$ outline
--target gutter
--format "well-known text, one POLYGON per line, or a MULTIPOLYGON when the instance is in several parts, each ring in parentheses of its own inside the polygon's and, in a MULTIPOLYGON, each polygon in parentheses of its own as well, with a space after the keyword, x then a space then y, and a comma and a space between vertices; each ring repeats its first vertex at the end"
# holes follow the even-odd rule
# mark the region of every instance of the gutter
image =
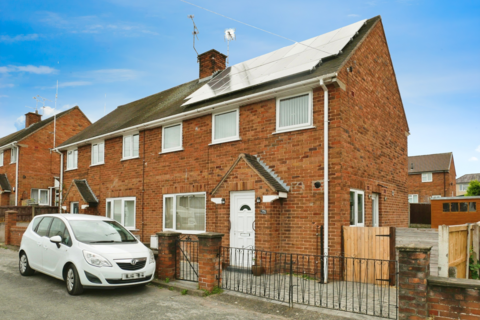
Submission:
POLYGON ((280 91, 293 90, 306 86, 310 86, 314 87, 319 81, 324 81, 331 78, 331 82, 340 82, 336 77, 338 73, 331 73, 323 76, 291 84, 242 97, 222 102, 198 109, 151 121, 127 128, 97 136, 82 140, 81 141, 58 147, 54 149, 56 151, 61 150, 65 150, 69 148, 89 143, 90 141, 115 137, 127 132, 144 130, 145 129, 152 128, 182 120, 190 119, 209 114, 214 110, 218 111, 227 110, 230 108, 234 108, 246 103, 251 103, 273 97, 280 91))
POLYGON ((6 145, 4 145, 0 147, 0 151, 13 147, 15 147, 17 145, 18 141, 13 141, 15 142, 12 142, 6 145))
MULTIPOLYGON (((323 140, 324 148, 324 247, 323 256, 328 257, 328 244, 329 224, 328 226, 329 209, 328 204, 329 206, 328 189, 329 185, 328 174, 328 123, 328 89, 325 84, 323 77, 320 81, 320 85, 324 92, 324 142, 323 140)), ((324 259, 324 283, 328 283, 328 259, 324 259)))

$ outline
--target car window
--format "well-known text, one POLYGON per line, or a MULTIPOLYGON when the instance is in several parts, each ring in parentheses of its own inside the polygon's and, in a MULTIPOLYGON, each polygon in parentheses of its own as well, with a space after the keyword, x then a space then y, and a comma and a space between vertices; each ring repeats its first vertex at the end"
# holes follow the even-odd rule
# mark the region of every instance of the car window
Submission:
POLYGON ((44 217, 39 217, 41 218, 34 219, 32 225, 32 230, 35 231, 36 231, 36 229, 38 225, 43 218, 44 217))
POLYGON ((57 218, 55 218, 52 223, 50 229, 48 237, 52 237, 57 235, 61 236, 62 239, 62 243, 68 246, 72 245, 71 244, 71 240, 70 235, 63 221, 57 218))
POLYGON ((93 220, 77 220, 73 221, 69 221, 71 227, 77 240, 82 242, 91 243, 114 243, 133 242, 137 242, 136 238, 129 233, 125 228, 115 221, 93 220))
POLYGON ((47 236, 49 228, 50 225, 53 219, 52 217, 44 217, 38 226, 36 233, 41 236, 47 236))
POLYGON ((72 242, 71 237, 67 228, 65 228, 65 232, 63 237, 62 240, 63 240, 62 243, 70 247, 72 244, 72 242))

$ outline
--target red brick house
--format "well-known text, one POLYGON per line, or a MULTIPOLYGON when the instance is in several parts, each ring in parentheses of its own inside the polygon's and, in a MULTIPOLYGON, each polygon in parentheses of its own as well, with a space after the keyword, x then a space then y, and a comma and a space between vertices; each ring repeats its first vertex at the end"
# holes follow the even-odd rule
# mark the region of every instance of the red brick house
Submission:
POLYGON ((58 149, 64 153, 64 211, 80 207, 80 212, 111 216, 147 241, 151 235, 162 230, 174 230, 191 234, 209 231, 225 233, 224 246, 252 246, 265 250, 318 254, 316 225, 325 225, 330 254, 338 254, 341 249, 341 228, 345 225, 368 226, 408 226, 407 177, 407 137, 409 130, 380 17, 375 17, 225 69, 225 56, 214 49, 199 55, 200 78, 119 107, 79 134, 63 143, 58 149), (338 50, 338 38, 346 42, 338 50), (98 200, 90 205, 86 199, 98 200))
POLYGON ((430 203, 430 199, 444 197, 456 197, 456 174, 453 153, 449 152, 448 153, 414 156, 408 157, 408 179, 407 183, 408 191, 408 198, 410 203, 430 203))
POLYGON ((52 151, 54 147, 54 131, 56 146, 88 127, 91 123, 78 107, 70 109, 42 121, 42 116, 37 113, 30 112, 26 114, 25 128, 0 139, 0 206, 9 206, 24 205, 33 202, 40 205, 57 205, 59 200, 55 198, 55 190, 59 189, 60 173, 60 155, 52 151))

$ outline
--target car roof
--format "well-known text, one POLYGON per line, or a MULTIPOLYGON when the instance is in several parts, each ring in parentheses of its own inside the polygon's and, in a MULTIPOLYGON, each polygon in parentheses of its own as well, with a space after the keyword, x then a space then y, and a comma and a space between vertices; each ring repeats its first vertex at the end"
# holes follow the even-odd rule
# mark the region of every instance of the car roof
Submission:
POLYGON ((111 221, 111 219, 107 217, 103 216, 97 216, 85 214, 81 214, 61 213, 54 213, 50 214, 44 214, 37 217, 44 217, 48 216, 55 217, 61 217, 69 221, 79 220, 83 220, 106 221, 111 221))

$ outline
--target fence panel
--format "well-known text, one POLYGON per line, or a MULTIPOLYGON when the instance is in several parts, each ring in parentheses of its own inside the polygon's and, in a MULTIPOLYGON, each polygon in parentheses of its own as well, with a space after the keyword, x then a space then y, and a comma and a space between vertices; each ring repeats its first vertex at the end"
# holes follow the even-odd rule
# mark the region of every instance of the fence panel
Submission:
POLYGON ((22 222, 27 222, 31 221, 33 216, 51 213, 58 213, 58 207, 44 206, 0 206, 0 221, 4 221, 5 211, 17 211, 17 221, 22 222))
POLYGON ((432 219, 431 218, 431 204, 423 203, 410 203, 410 224, 427 224, 427 225, 431 224, 432 219))

